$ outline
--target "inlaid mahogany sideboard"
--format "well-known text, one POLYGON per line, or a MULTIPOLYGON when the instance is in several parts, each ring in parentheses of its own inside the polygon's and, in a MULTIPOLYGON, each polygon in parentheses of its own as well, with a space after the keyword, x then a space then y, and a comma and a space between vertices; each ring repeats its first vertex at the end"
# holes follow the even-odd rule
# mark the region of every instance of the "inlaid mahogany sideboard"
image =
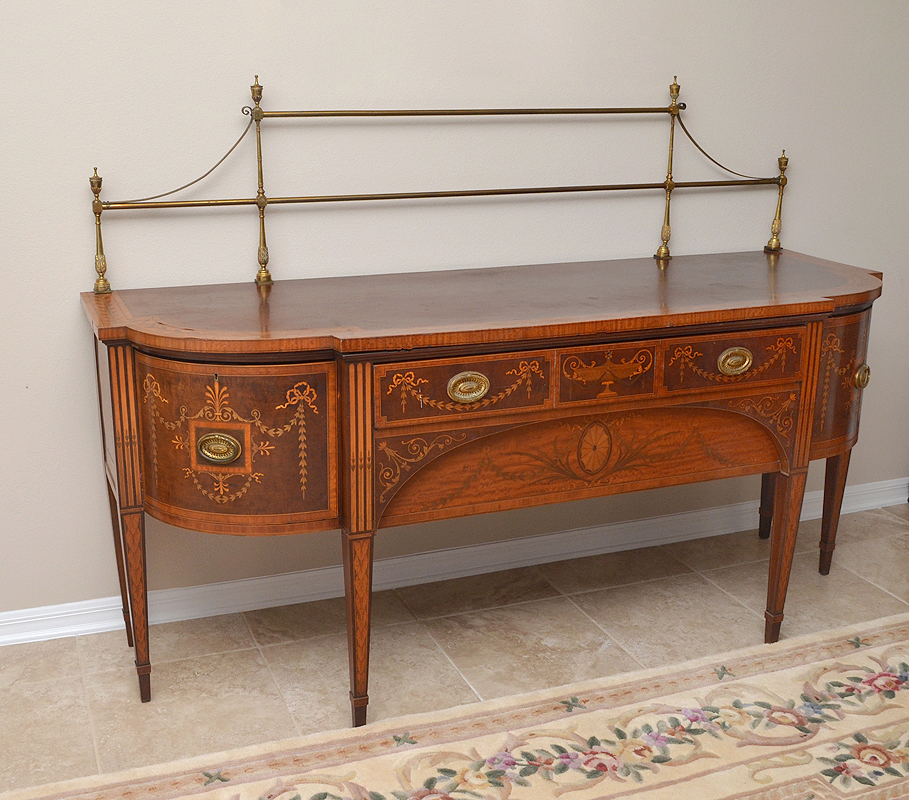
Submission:
POLYGON ((857 438, 871 307, 881 291, 881 274, 785 251, 681 256, 660 265, 651 258, 332 278, 116 291, 81 296, 95 335, 105 460, 128 638, 134 647, 142 700, 150 699, 144 513, 184 528, 216 534, 263 535, 341 529, 349 637, 351 700, 355 725, 366 721, 373 541, 379 528, 748 474, 762 474, 761 535, 771 537, 765 641, 779 636, 809 460, 827 458, 820 571, 829 571, 851 448, 857 438))

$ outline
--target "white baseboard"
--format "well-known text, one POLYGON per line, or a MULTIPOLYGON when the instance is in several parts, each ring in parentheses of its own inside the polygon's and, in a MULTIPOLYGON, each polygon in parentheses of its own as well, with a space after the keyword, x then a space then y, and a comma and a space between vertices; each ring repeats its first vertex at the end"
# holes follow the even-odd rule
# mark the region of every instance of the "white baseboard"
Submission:
MULTIPOLYGON (((420 582, 428 582, 608 552, 663 544, 735 532, 756 527, 758 501, 749 502, 466 547, 461 547, 380 560, 375 563, 374 590, 386 590, 420 582)), ((149 616, 151 624, 212 616, 343 596, 342 569, 338 566, 273 576, 149 592, 149 616)), ((0 646, 119 629, 124 627, 119 596, 0 613, 0 646)), ((842 514, 906 503, 909 479, 896 479, 846 488, 842 514)), ((823 492, 806 493, 802 510, 803 521, 821 517, 823 492)))

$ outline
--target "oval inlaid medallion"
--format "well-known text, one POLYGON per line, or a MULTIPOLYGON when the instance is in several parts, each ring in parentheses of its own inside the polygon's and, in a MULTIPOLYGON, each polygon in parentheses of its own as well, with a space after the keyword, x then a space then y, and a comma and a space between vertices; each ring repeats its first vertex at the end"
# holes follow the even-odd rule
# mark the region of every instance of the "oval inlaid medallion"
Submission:
POLYGON ((592 475, 602 470, 607 464, 611 455, 612 443, 612 438, 606 425, 601 422, 597 421, 589 424, 580 435, 577 447, 577 455, 579 464, 585 472, 592 475))

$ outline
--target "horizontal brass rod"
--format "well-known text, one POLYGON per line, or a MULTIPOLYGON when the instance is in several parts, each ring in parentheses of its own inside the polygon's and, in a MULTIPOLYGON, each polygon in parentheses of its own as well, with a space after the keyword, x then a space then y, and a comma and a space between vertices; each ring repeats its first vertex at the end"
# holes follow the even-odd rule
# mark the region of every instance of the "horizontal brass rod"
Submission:
MULTIPOLYGON (((449 191, 385 193, 284 197, 267 197, 267 205, 282 204, 319 203, 365 201, 459 198, 539 194, 596 192, 630 190, 666 190, 666 182, 545 187, 532 187, 512 189, 450 190, 449 191)), ((184 201, 102 203, 103 210, 115 210, 148 208, 152 209, 252 205, 256 205, 256 198, 237 199, 184 201)), ((688 188, 757 185, 779 185, 779 178, 675 182, 674 188, 688 188)))
POLYGON ((179 208, 186 207, 205 207, 228 206, 253 205, 257 202, 255 198, 242 199, 221 199, 186 201, 171 201, 149 202, 136 201, 132 202, 102 202, 102 209, 107 210, 144 209, 179 208))
MULTIPOLYGON (((535 187, 512 189, 457 190, 451 191, 341 195, 297 197, 271 197, 267 200, 269 204, 310 203, 361 201, 428 199, 434 199, 514 195, 594 192, 631 190, 666 190, 665 182, 618 184, 550 187, 535 187)), ((778 184, 777 178, 751 180, 711 181, 676 183, 675 188, 709 187, 728 185, 741 185, 778 184)))
POLYGON ((514 189, 457 190, 430 192, 413 192, 293 197, 268 198, 269 204, 293 203, 308 203, 393 200, 428 199, 441 199, 450 198, 559 193, 571 193, 636 189, 665 189, 664 183, 654 183, 650 184, 623 184, 591 186, 533 187, 514 189))
POLYGON ((772 178, 753 179, 702 181, 692 181, 686 182, 680 181, 674 182, 674 188, 691 188, 710 187, 733 186, 762 185, 779 185, 779 177, 770 177, 772 178))
MULTIPOLYGON (((329 117, 418 117, 441 116, 505 116, 568 115, 646 114, 672 113, 670 107, 644 107, 640 108, 533 108, 511 109, 446 109, 424 110, 330 110, 295 111, 261 111, 262 118, 306 118, 329 117)), ((676 108, 684 108, 683 104, 679 104, 676 108)))

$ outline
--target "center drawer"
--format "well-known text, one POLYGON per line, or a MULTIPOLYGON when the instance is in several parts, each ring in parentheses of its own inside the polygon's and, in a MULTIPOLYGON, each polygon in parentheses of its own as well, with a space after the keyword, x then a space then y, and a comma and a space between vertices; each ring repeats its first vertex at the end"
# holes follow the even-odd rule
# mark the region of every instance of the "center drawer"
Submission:
POLYGON ((397 363, 376 366, 374 373, 376 405, 376 426, 381 428, 424 420, 496 415, 552 408, 552 374, 553 352, 544 350, 507 354, 397 363))

